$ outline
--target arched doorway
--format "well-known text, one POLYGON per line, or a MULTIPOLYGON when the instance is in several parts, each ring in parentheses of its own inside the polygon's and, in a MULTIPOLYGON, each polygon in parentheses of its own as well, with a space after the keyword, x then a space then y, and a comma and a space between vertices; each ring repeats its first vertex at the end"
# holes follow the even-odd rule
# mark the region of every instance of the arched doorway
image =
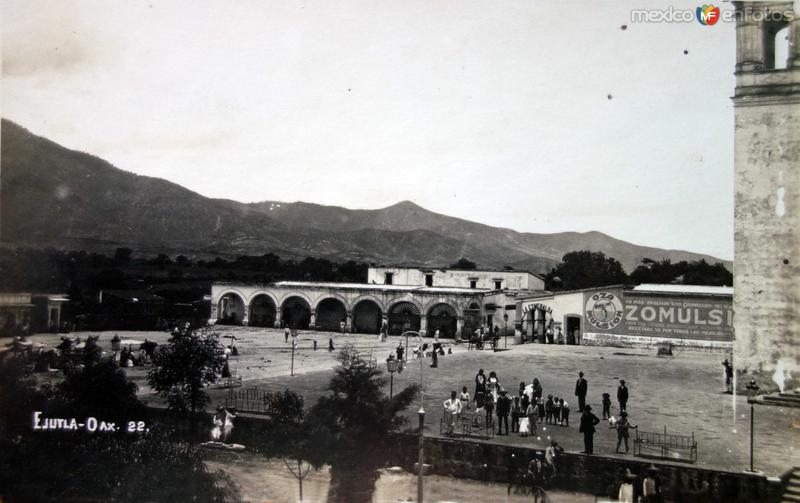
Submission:
POLYGON ((308 329, 310 322, 311 310, 307 301, 301 297, 296 296, 292 296, 283 301, 282 307, 282 319, 284 326, 300 329, 308 329))
POLYGON ((434 334, 438 328, 441 337, 451 338, 455 336, 457 327, 457 316, 456 309, 451 305, 444 303, 440 303, 431 307, 427 315, 427 329, 429 334, 434 334))
POLYGON ((249 325, 253 326, 270 327, 274 326, 277 311, 275 303, 269 295, 261 294, 255 297, 251 302, 250 308, 249 325))
POLYGON ((421 319, 419 307, 411 302, 401 301, 390 307, 388 316, 389 328, 389 333, 393 335, 398 335, 408 330, 415 331, 419 331, 421 326, 421 319))
POLYGON ((347 313, 345 305, 340 300, 333 298, 326 298, 318 303, 316 310, 316 321, 315 325, 317 330, 334 331, 339 331, 342 320, 346 323, 347 313))
POLYGON ((244 302, 240 296, 234 293, 225 293, 220 299, 218 306, 218 316, 217 323, 225 325, 241 325, 244 317, 245 310, 245 306, 244 302))
POLYGON ((382 312, 379 306, 376 302, 369 300, 362 300, 356 304, 353 310, 353 332, 378 334, 382 323, 382 312))

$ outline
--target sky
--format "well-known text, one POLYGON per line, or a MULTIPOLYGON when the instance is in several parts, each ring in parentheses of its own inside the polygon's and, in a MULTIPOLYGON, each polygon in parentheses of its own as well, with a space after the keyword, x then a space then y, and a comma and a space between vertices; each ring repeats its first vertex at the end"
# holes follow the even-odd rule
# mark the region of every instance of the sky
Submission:
MULTIPOLYGON (((382 208, 407 199, 436 212, 524 232, 599 231, 637 244, 707 253, 726 260, 733 258, 733 106, 735 35, 730 21, 706 27, 698 22, 633 22, 632 9, 669 9, 670 2, 607 0, 563 0, 229 1, 2 0, 2 116, 65 146, 100 156, 121 169, 174 182, 206 196, 243 201, 303 201, 354 208, 382 208)), ((694 10, 699 3, 673 2, 672 8, 694 10)))

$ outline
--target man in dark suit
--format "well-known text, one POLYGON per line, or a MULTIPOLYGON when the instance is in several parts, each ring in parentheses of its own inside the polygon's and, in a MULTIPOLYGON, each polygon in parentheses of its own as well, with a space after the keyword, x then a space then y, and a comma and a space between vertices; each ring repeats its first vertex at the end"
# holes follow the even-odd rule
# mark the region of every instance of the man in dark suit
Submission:
POLYGON ((579 413, 583 411, 585 407, 585 398, 587 393, 588 387, 587 381, 583 378, 584 374, 581 370, 579 373, 579 378, 576 382, 575 392, 575 396, 578 397, 578 407, 579 413))
POLYGON ((579 432, 583 433, 585 449, 584 454, 593 454, 593 436, 595 432, 595 426, 601 421, 590 411, 592 410, 590 405, 586 405, 582 414, 580 423, 579 432))
POLYGON ((628 393, 628 389, 625 384, 625 380, 620 380, 620 384, 617 391, 617 400, 618 398, 620 412, 626 411, 626 406, 628 399, 629 394, 628 393))

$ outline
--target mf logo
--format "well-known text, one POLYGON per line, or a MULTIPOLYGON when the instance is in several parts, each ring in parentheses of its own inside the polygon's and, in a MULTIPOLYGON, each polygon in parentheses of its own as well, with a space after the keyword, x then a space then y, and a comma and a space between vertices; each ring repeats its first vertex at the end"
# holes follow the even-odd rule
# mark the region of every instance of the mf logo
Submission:
POLYGON ((696 9, 696 15, 697 19, 700 24, 709 26, 717 23, 720 17, 720 11, 719 7, 714 7, 712 3, 708 5, 704 4, 696 9))

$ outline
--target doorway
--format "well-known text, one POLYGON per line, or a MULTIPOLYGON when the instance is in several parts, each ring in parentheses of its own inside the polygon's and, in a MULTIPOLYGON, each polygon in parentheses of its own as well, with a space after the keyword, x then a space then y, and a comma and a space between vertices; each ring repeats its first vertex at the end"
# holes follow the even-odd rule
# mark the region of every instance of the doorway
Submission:
POLYGON ((581 317, 577 315, 565 315, 566 337, 566 343, 570 345, 580 345, 581 337, 581 317))

